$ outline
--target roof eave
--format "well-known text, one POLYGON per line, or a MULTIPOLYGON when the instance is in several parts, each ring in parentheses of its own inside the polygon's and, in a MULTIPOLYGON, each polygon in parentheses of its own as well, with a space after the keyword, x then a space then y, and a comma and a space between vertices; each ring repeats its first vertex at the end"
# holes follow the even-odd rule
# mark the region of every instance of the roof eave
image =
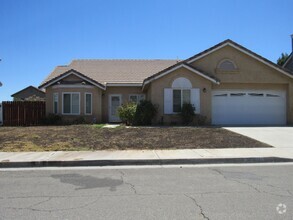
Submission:
POLYGON ((183 67, 191 71, 208 80, 216 84, 220 84, 220 81, 210 77, 196 69, 189 66, 184 63, 179 63, 181 64, 176 65, 172 68, 162 72, 162 73, 158 75, 154 75, 153 77, 145 79, 143 83, 143 87, 142 90, 144 90, 144 87, 148 84, 155 80, 160 78, 168 74, 169 73, 174 71, 182 67, 183 67))
POLYGON ((241 45, 240 45, 229 39, 228 39, 194 56, 185 60, 188 64, 200 59, 224 47, 228 45, 240 51, 253 58, 278 71, 291 78, 293 78, 293 73, 283 69, 272 62, 261 56, 246 48, 241 45))
POLYGON ((55 83, 64 78, 72 74, 73 74, 82 79, 89 82, 94 85, 103 90, 107 89, 106 88, 104 85, 91 79, 87 77, 83 74, 73 69, 71 69, 67 71, 52 79, 44 83, 37 88, 42 89, 44 89, 55 83))
POLYGON ((40 92, 45 94, 45 92, 33 86, 29 86, 11 95, 11 97, 13 97, 18 94, 31 87, 32 88, 40 92))

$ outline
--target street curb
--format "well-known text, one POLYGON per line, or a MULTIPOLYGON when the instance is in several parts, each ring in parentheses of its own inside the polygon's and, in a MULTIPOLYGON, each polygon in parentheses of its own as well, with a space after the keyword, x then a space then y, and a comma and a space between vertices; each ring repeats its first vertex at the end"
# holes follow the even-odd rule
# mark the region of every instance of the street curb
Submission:
POLYGON ((249 157, 247 158, 222 158, 188 159, 140 159, 128 160, 130 159, 124 160, 97 160, 63 161, 40 161, 18 162, 0 162, 0 168, 21 168, 44 167, 66 167, 89 166, 129 166, 133 165, 137 166, 146 165, 185 165, 214 164, 249 163, 276 163, 293 162, 293 159, 288 158, 274 157, 249 157))

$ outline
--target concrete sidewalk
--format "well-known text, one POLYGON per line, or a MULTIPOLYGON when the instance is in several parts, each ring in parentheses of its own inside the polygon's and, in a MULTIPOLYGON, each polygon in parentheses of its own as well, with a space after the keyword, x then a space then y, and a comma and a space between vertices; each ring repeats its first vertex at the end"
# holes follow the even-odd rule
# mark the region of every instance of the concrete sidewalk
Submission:
POLYGON ((9 167, 30 167, 53 166, 93 166, 138 165, 149 165, 172 164, 193 164, 224 163, 269 162, 293 162, 293 149, 271 148, 235 148, 231 149, 197 149, 175 150, 134 150, 112 151, 66 151, 44 152, 0 152, 0 168, 9 167))

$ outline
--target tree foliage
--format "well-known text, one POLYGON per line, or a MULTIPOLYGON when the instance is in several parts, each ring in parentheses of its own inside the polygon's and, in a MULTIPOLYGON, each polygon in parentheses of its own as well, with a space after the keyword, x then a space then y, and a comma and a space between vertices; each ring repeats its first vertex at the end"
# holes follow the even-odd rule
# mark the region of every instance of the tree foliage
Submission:
POLYGON ((278 58, 277 63, 279 66, 283 66, 283 65, 288 57, 289 55, 286 53, 282 53, 280 57, 278 58))

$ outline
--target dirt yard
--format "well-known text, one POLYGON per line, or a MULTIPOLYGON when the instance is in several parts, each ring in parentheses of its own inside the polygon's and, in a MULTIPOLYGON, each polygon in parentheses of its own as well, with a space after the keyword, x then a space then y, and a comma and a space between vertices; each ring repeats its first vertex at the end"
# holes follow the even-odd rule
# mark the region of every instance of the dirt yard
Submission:
POLYGON ((270 147, 270 146, 238 134, 226 130, 221 128, 172 127, 144 127, 128 128, 121 126, 114 128, 104 128, 98 125, 74 125, 70 126, 46 126, 24 127, 0 127, 0 151, 69 151, 92 150, 113 150, 136 149, 188 149, 211 148, 239 148, 270 147))

